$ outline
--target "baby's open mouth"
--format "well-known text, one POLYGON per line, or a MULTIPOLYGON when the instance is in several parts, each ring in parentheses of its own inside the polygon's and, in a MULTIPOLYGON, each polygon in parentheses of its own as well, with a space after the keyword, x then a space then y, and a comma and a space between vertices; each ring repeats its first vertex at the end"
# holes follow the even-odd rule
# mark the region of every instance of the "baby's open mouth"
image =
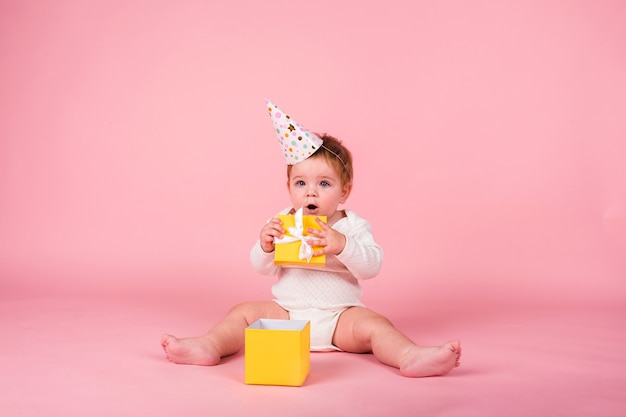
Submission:
POLYGON ((311 210, 316 210, 317 208, 317 206, 313 204, 310 204, 306 206, 307 209, 313 211, 311 210))

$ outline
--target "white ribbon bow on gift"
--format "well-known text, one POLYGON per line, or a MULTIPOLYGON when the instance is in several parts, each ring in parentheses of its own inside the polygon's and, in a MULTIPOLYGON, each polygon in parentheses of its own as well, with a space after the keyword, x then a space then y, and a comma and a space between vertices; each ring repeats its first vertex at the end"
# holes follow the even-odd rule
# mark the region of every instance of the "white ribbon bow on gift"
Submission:
POLYGON ((296 211, 294 216, 295 226, 288 227, 288 232, 291 236, 284 235, 282 238, 274 238, 274 244, 284 244, 299 241, 301 242, 299 253, 299 259, 306 259, 309 263, 313 255, 313 249, 307 240, 313 239, 313 237, 304 235, 304 231, 302 215, 302 207, 296 211))

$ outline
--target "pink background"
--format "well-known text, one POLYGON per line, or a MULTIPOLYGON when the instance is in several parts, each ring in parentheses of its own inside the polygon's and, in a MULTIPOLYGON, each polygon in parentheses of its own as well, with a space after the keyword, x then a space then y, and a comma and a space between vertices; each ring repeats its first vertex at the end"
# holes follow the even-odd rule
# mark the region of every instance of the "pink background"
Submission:
POLYGON ((623 354, 626 285, 626 3, 619 1, 324 1, 90 1, 0 1, 0 314, 2 328, 14 338, 0 360, 1 407, 12 415, 115 413, 170 415, 175 406, 189 407, 181 416, 212 409, 205 392, 230 383, 229 394, 212 398, 226 411, 236 406, 286 415, 299 403, 283 404, 281 388, 244 386, 241 355, 214 369, 173 366, 160 357, 158 342, 161 332, 200 334, 237 301, 268 298, 272 279, 258 276, 248 264, 248 253, 264 221, 288 204, 284 165, 263 100, 267 96, 309 129, 338 135, 353 150, 357 182, 347 206, 370 220, 386 255, 381 275, 363 284, 366 304, 385 314, 421 343, 439 343, 456 336, 465 342, 464 366, 446 378, 407 381, 374 363, 370 356, 314 355, 310 389, 296 389, 299 400, 336 409, 348 399, 373 402, 358 413, 417 410, 436 415, 536 414, 545 411, 618 416, 626 412, 623 354), (362 389, 338 395, 336 388, 357 385, 363 378, 378 381, 364 400, 362 389), (165 381, 175 381, 170 396, 150 392, 165 381), (411 397, 427 387, 428 398, 393 397, 406 391, 411 397), (112 360, 107 366, 91 357, 96 351, 112 360), (89 366, 98 366, 88 383, 83 374, 89 366), (335 375, 320 376, 329 362, 335 375))

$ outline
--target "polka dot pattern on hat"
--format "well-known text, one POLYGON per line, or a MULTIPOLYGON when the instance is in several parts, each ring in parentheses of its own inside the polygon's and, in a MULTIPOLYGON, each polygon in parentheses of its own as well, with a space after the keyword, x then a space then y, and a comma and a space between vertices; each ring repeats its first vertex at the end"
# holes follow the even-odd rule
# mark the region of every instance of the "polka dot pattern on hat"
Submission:
POLYGON ((285 160, 288 165, 293 165, 306 159, 318 150, 324 142, 321 139, 301 125, 268 99, 265 100, 273 123, 279 144, 281 147, 285 160))

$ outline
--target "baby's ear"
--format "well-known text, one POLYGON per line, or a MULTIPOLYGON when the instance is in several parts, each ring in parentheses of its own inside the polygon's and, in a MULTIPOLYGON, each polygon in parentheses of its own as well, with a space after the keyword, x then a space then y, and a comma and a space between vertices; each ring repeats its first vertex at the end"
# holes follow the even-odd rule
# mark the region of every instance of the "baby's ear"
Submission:
POLYGON ((347 200, 351 192, 352 187, 352 183, 351 182, 342 186, 342 193, 340 202, 343 203, 347 200))

